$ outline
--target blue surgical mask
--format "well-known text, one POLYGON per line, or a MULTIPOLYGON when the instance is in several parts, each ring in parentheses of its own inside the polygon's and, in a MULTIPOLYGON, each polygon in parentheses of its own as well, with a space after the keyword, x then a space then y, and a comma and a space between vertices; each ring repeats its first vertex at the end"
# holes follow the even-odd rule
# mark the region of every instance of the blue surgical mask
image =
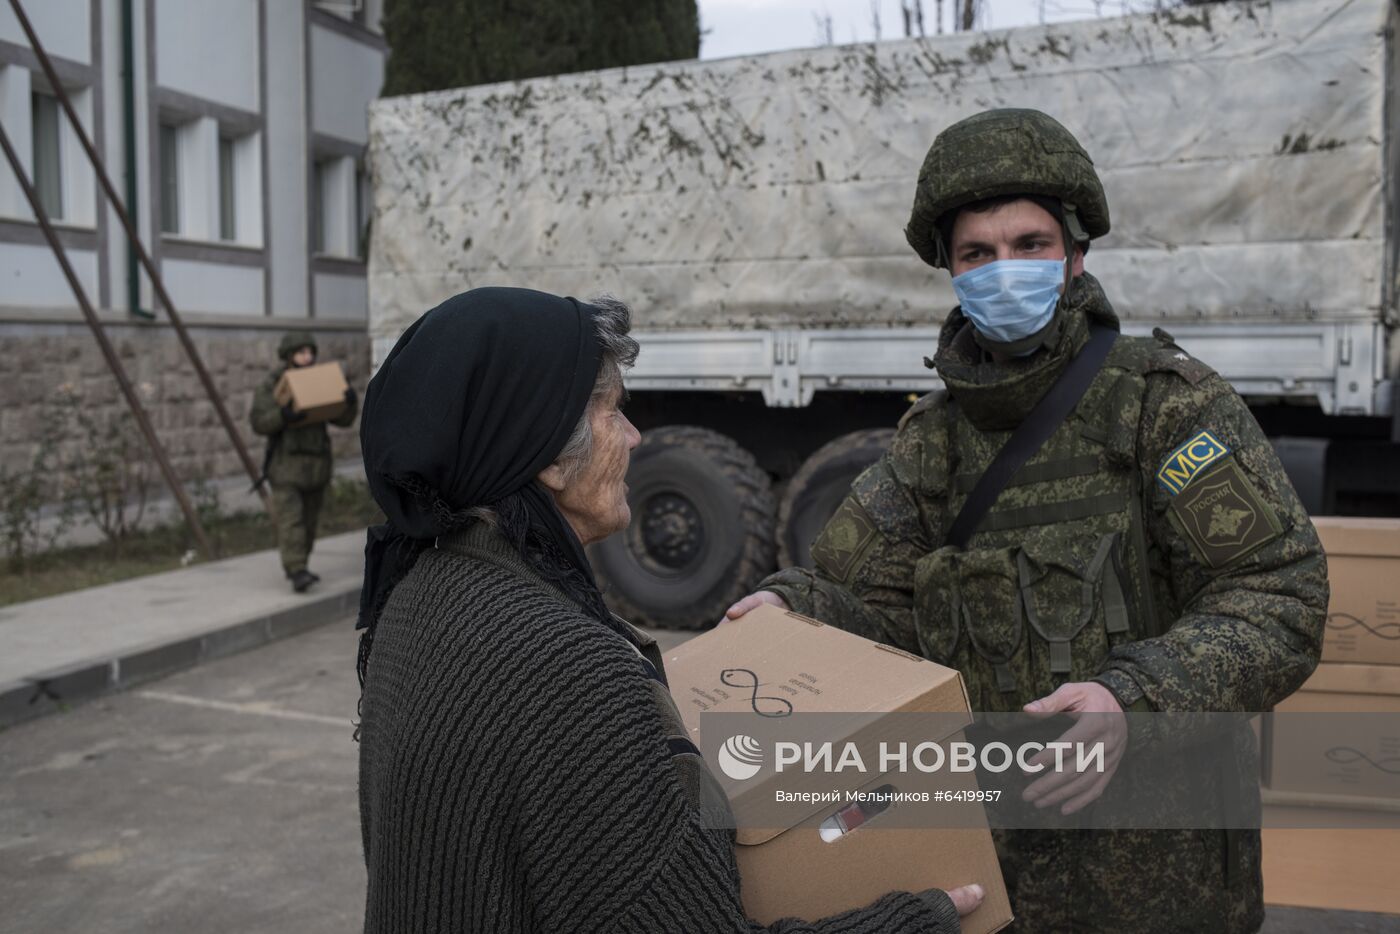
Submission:
POLYGON ((995 342, 1013 343, 1035 334, 1045 327, 1053 317, 1064 281, 1065 265, 1063 260, 999 260, 975 268, 954 277, 952 283, 963 313, 980 333, 995 342))

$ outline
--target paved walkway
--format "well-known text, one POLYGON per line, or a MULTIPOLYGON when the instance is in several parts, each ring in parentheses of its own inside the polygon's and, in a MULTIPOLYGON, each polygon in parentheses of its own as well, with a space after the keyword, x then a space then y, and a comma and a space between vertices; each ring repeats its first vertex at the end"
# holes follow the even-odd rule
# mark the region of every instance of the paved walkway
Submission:
POLYGON ((0 608, 0 727, 54 710, 73 702, 145 681, 210 659, 227 655, 352 614, 357 609, 363 564, 364 531, 357 531, 318 540, 310 566, 323 580, 305 594, 294 594, 284 578, 274 550, 261 552, 0 608))

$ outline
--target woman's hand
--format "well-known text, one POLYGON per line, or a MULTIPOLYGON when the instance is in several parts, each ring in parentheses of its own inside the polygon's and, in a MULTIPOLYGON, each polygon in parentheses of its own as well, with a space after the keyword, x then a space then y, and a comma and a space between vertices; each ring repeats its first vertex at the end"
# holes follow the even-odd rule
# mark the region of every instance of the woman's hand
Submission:
POLYGON ((737 620, 749 612, 763 605, 772 605, 784 610, 789 610, 788 606, 780 596, 770 591, 759 591, 743 598, 734 604, 726 612, 725 617, 728 621, 737 620))
POLYGON ((979 884, 969 884, 946 892, 957 910, 960 917, 965 917, 981 905, 984 897, 984 890, 979 884))

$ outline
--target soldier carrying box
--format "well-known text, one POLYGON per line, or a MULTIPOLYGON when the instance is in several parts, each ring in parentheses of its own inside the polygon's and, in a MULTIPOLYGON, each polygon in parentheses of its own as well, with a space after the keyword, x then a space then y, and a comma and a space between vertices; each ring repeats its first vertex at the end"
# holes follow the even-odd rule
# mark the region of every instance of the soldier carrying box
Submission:
POLYGON ((291 399, 280 402, 278 388, 289 371, 315 366, 318 349, 313 334, 297 330, 283 336, 277 351, 282 362, 257 388, 250 416, 253 431, 268 438, 262 481, 271 482, 280 559, 295 592, 303 592, 320 579, 306 567, 315 536, 318 518, 332 471, 331 444, 325 421, 343 428, 353 424, 359 407, 354 387, 345 386, 341 411, 321 420, 312 418, 291 399))

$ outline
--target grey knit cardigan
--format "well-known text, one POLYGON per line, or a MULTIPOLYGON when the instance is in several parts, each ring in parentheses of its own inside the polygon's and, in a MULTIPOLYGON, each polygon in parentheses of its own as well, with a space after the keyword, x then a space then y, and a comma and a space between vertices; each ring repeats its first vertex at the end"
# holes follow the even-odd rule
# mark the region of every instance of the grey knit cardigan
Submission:
MULTIPOLYGON (((656 685, 635 647, 542 581, 494 531, 478 524, 428 550, 392 595, 377 626, 362 702, 360 740, 360 808, 368 884, 364 929, 369 934, 428 932, 745 932, 766 930, 743 916, 731 832, 709 829, 700 818, 694 785, 677 767, 666 739, 680 721, 671 702, 659 703, 656 685)), ((951 934, 959 929, 957 914, 944 892, 890 894, 868 907, 816 922, 781 921, 766 929, 779 932, 951 934)))

